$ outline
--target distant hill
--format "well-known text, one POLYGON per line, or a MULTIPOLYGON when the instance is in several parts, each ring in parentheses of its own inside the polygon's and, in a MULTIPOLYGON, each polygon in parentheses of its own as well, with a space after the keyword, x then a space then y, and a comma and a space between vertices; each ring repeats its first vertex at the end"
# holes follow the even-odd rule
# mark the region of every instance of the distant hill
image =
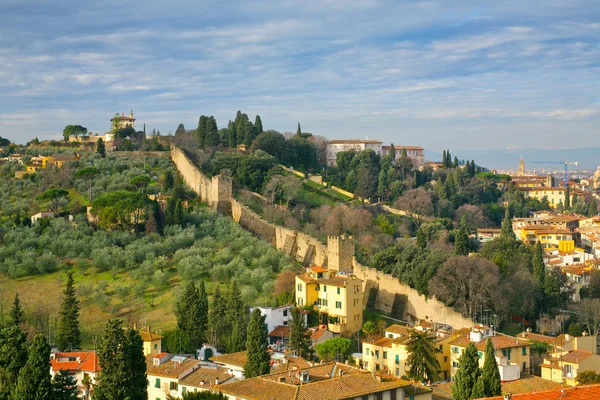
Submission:
MULTIPOLYGON (((451 151, 452 157, 456 156, 460 159, 470 160, 474 159, 476 163, 490 169, 517 169, 521 155, 523 156, 526 168, 529 170, 546 168, 550 167, 562 168, 558 165, 531 164, 534 161, 578 161, 578 167, 569 167, 570 170, 595 170, 600 163, 600 147, 594 147, 592 148, 562 149, 547 150, 543 149, 499 149, 489 150, 451 151)), ((441 161, 442 155, 441 153, 425 150, 425 159, 429 161, 441 161)))

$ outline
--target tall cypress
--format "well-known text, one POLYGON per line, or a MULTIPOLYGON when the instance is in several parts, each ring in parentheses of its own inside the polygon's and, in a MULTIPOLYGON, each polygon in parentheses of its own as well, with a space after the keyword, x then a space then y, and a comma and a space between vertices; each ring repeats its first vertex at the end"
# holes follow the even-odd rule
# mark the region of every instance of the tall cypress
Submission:
POLYGON ((243 143, 249 146, 251 145, 257 135, 256 134, 256 129, 254 125, 250 121, 246 121, 244 131, 244 138, 243 143))
POLYGON ((0 329, 0 399, 10 399, 11 392, 17 385, 20 370, 23 368, 28 358, 26 343, 26 334, 20 330, 18 326, 13 325, 0 329))
POLYGON ((18 293, 16 293, 15 296, 12 307, 9 313, 13 325, 20 327, 21 325, 24 321, 24 313, 21 307, 18 293))
POLYGON ((254 125, 256 129, 256 134, 258 135, 262 133, 263 132, 263 128, 262 121, 260 115, 256 115, 254 125))
POLYGON ((393 143, 390 144, 390 150, 389 148, 388 154, 392 159, 393 161, 396 157, 395 147, 393 143))
POLYGON ((567 184, 567 186, 565 192, 564 210, 569 210, 571 207, 571 202, 570 189, 567 184))
POLYGON ((122 329, 122 320, 112 320, 108 321, 98 347, 98 355, 102 371, 94 387, 93 400, 131 399, 147 399, 147 394, 146 362, 143 353, 143 342, 137 331, 130 329, 126 330, 122 329))
POLYGON ((211 306, 209 309, 208 324, 211 335, 210 342, 215 346, 222 344, 223 337, 227 330, 227 321, 225 317, 227 313, 227 304, 226 299, 222 297, 219 285, 217 285, 212 300, 211 306))
POLYGON ((311 343, 310 335, 307 332, 307 328, 305 323, 304 316, 296 306, 291 309, 290 332, 290 339, 289 348, 296 356, 307 357, 311 343))
POLYGON ((230 120, 228 124, 229 136, 229 147, 234 149, 237 145, 236 134, 236 127, 235 122, 234 122, 230 120))
POLYGON ((216 120, 213 115, 206 119, 204 147, 217 147, 220 143, 220 137, 218 133, 218 128, 216 120))
POLYGON ((445 168, 446 168, 447 162, 446 151, 444 148, 442 156, 442 167, 445 168))
POLYGON ((67 272, 67 282, 63 292, 63 297, 59 317, 56 343, 59 351, 63 351, 77 349, 81 349, 81 335, 79 327, 79 314, 80 308, 74 285, 73 272, 67 272))
POLYGON ((193 282, 188 281, 177 303, 175 313, 177 321, 177 328, 182 336, 181 344, 183 352, 193 352, 202 346, 205 338, 205 333, 207 321, 207 310, 204 305, 206 298, 206 293, 203 288, 205 300, 201 300, 200 292, 193 282))
POLYGON ((476 384, 480 374, 478 352, 474 344, 471 341, 467 346, 463 353, 460 357, 458 363, 459 363, 458 368, 452 388, 452 394, 454 399, 458 399, 465 400, 472 399, 473 389, 476 384))
POLYGON ((61 370, 56 373, 52 379, 51 383, 52 387, 52 400, 75 400, 79 399, 78 392, 77 381, 74 376, 69 375, 68 370, 61 370))
POLYGON ((421 249, 425 249, 427 246, 427 238, 425 233, 422 228, 422 227, 417 228, 416 241, 417 246, 421 249))
POLYGON ((505 212, 505 216, 501 224, 501 237, 506 238, 510 238, 514 239, 515 237, 512 225, 512 219, 511 217, 509 208, 507 207, 505 212))
POLYGON ((533 275, 536 280, 543 289, 544 284, 545 274, 545 266, 543 258, 543 250, 539 241, 538 241, 534 247, 533 258, 533 275))
POLYGON ((268 350, 268 334, 265 325, 265 318, 259 309, 255 308, 251 315, 250 322, 248 326, 246 347, 247 349, 247 360, 244 366, 245 378, 251 378, 270 373, 270 358, 268 350))
POLYGON ((206 131, 206 123, 207 117, 203 115, 199 116, 199 121, 197 130, 197 134, 199 145, 202 149, 205 145, 206 131))
POLYGON ((299 136, 301 136, 302 131, 301 130, 301 126, 299 122, 298 121, 297 130, 296 134, 299 136))
POLYGON ((243 143, 246 144, 246 125, 249 121, 247 114, 243 113, 240 116, 239 123, 236 116, 236 120, 235 124, 236 128, 236 140, 238 145, 243 143))
POLYGON ((227 339, 227 350, 230 352, 240 351, 244 349, 246 340, 246 331, 248 319, 246 305, 242 299, 240 291, 236 281, 234 280, 228 294, 226 319, 231 331, 227 339))
POLYGON ((501 380, 492 342, 490 338, 488 338, 486 343, 484 364, 482 369, 481 376, 485 390, 484 396, 480 397, 488 397, 501 396, 502 394, 501 380))
POLYGON ((34 338, 29 348, 27 361, 19 373, 18 382, 13 393, 13 399, 42 400, 46 400, 53 399, 50 370, 50 347, 44 335, 39 333, 34 338))
POLYGON ((103 139, 98 139, 96 146, 96 153, 100 155, 103 159, 106 155, 106 150, 105 145, 103 139))
POLYGON ((588 217, 593 217, 597 215, 598 213, 598 209, 596 200, 592 198, 588 207, 587 214, 588 217))

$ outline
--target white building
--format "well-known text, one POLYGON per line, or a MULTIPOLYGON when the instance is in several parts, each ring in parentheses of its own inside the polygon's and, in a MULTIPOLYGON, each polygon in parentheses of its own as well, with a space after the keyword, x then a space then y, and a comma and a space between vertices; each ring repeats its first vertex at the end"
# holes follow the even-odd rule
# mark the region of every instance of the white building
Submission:
MULTIPOLYGON (((424 163, 424 148, 417 146, 395 146, 395 159, 399 159, 402 155, 402 151, 406 150, 407 157, 412 160, 415 167, 419 168, 423 167, 424 163)), ((384 155, 388 153, 392 146, 382 146, 382 151, 384 155)))
POLYGON ((54 213, 50 211, 44 211, 40 212, 31 216, 31 219, 32 223, 35 223, 41 219, 46 218, 52 218, 54 217, 54 213))
POLYGON ((74 377, 82 399, 89 399, 90 386, 85 385, 84 380, 88 380, 91 385, 95 384, 97 375, 101 369, 99 363, 99 359, 95 351, 81 351, 77 352, 58 352, 51 354, 51 368, 50 373, 53 376, 61 371, 67 371, 70 376, 74 377))
POLYGON ((359 152, 368 149, 375 151, 378 155, 382 156, 382 142, 377 140, 371 140, 367 139, 363 140, 359 139, 353 139, 349 140, 334 140, 326 142, 326 154, 327 164, 330 166, 336 166, 336 157, 339 152, 354 150, 354 151, 359 152))
MULTIPOLYGON (((267 332, 272 332, 276 327, 281 326, 287 326, 288 322, 291 318, 291 309, 295 306, 291 305, 283 305, 285 306, 274 307, 276 308, 268 307, 251 307, 250 312, 257 308, 261 311, 261 314, 265 317, 265 321, 267 332)), ((306 322, 306 315, 305 317, 305 324, 306 322)))

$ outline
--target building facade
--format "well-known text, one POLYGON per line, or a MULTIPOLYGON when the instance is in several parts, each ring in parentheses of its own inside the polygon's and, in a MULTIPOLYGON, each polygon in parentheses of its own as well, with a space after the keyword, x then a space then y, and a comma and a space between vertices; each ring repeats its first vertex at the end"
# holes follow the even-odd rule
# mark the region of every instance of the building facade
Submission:
MULTIPOLYGON (((402 155, 403 151, 406 151, 407 156, 413 163, 416 168, 422 168, 425 162, 424 153, 424 148, 417 146, 394 146, 395 150, 395 159, 399 159, 402 155)), ((385 155, 391 150, 391 146, 382 146, 382 154, 385 155)))
POLYGON ((363 140, 358 139, 354 140, 334 140, 326 142, 326 158, 328 166, 336 166, 336 158, 338 153, 346 151, 353 151, 358 152, 369 149, 375 151, 378 155, 382 156, 382 142, 377 140, 369 140, 367 139, 363 140))
POLYGON ((98 356, 95 351, 81 351, 77 352, 58 352, 51 354, 50 367, 51 365, 50 373, 52 377, 61 371, 67 371, 69 375, 75 379, 80 397, 85 400, 89 399, 91 390, 96 382, 97 376, 101 370, 98 356))

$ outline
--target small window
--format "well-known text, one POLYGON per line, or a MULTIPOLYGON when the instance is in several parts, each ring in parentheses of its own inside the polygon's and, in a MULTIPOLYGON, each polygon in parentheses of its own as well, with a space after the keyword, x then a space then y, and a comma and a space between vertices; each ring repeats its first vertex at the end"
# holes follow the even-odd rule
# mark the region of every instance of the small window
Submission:
POLYGON ((336 301, 336 307, 337 309, 341 309, 342 307, 342 303, 338 301, 336 301))
POLYGON ((283 316, 286 317, 287 317, 288 313, 288 311, 286 310, 283 311, 283 316))
POLYGON ((522 355, 527 355, 527 347, 522 347, 522 355))
POLYGON ((158 346, 158 344, 154 344, 154 350, 157 350, 158 346))
POLYGON ((340 294, 341 292, 341 290, 338 286, 337 290, 337 294, 340 294))
POLYGON ((153 387, 157 388, 160 388, 160 380, 158 377, 155 381, 155 386, 153 387))
POLYGON ((327 289, 326 285, 323 285, 323 292, 326 292, 327 290, 327 289))
POLYGON ((178 383, 174 382, 170 382, 170 383, 169 387, 171 391, 177 391, 178 387, 178 383))
POLYGON ((397 364, 398 366, 399 362, 399 355, 395 355, 395 364, 397 364))
POLYGON ((187 394, 187 389, 186 387, 182 387, 182 393, 183 395, 187 394))
POLYGON ((396 368, 395 371, 396 376, 399 376, 400 375, 400 371, 399 368, 396 368))
POLYGON ((383 359, 387 359, 387 353, 385 350, 383 353, 383 359))
POLYGON ((302 292, 302 284, 298 284, 297 286, 297 290, 298 292, 302 292))
POLYGON ((478 351, 478 358, 481 359, 483 358, 483 353, 482 351, 478 351))

